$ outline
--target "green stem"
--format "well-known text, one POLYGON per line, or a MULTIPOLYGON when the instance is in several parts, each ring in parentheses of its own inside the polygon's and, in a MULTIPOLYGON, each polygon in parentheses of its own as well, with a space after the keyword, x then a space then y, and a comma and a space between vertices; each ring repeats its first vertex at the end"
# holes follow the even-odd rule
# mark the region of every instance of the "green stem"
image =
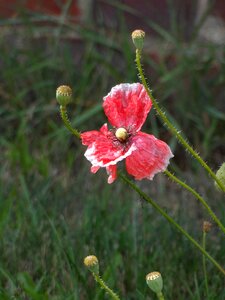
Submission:
POLYGON ((202 196, 201 196, 192 188, 181 180, 179 179, 173 174, 167 170, 163 172, 174 181, 180 185, 184 188, 191 192, 203 205, 206 209, 209 214, 212 218, 217 224, 223 232, 224 234, 225 232, 225 228, 223 225, 211 209, 209 205, 207 203, 202 196))
MULTIPOLYGON (((203 255, 202 259, 203 265, 204 281, 205 282, 206 294, 208 300, 209 298, 209 296, 208 281, 206 267, 206 259, 204 255, 203 255)), ((202 246, 205 251, 206 249, 206 233, 203 229, 203 231, 202 246)))
POLYGON ((159 116, 163 122, 168 128, 170 131, 177 139, 183 146, 183 147, 191 153, 194 157, 210 175, 217 183, 220 188, 225 192, 225 187, 222 183, 217 177, 216 175, 211 169, 198 154, 189 144, 182 136, 179 132, 174 126, 168 119, 164 112, 162 111, 157 102, 153 96, 151 91, 149 88, 142 69, 141 62, 141 53, 137 48, 136 51, 136 63, 139 74, 140 79, 142 83, 145 88, 148 95, 152 101, 153 105, 159 116))
POLYGON ((77 130, 73 128, 69 120, 67 113, 66 106, 60 105, 60 114, 63 121, 67 129, 78 138, 80 139, 80 134, 77 130))
POLYGON ((161 292, 157 294, 158 299, 161 300, 165 300, 165 299, 162 292, 161 292))
POLYGON ((200 244, 193 239, 180 225, 174 221, 172 217, 171 217, 155 202, 141 190, 130 180, 124 175, 120 173, 119 172, 119 177, 126 183, 135 191, 147 202, 151 204, 154 208, 156 210, 171 224, 177 228, 196 248, 204 255, 219 269, 221 273, 225 276, 225 271, 210 254, 203 249, 200 244))
POLYGON ((92 273, 96 281, 97 282, 98 282, 101 287, 102 288, 110 295, 112 299, 119 300, 121 299, 110 289, 99 275, 95 273, 92 273))

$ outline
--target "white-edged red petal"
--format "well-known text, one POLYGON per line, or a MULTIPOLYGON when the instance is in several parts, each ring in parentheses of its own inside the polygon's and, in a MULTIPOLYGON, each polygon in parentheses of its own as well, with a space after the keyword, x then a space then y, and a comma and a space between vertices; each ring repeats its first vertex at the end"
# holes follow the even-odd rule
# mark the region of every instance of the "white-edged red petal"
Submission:
POLYGON ((108 179, 108 183, 110 184, 114 182, 116 180, 117 176, 117 166, 115 165, 111 165, 107 167, 106 168, 107 174, 109 175, 108 179))
POLYGON ((100 137, 104 134, 105 136, 109 132, 107 126, 106 122, 100 129, 100 131, 94 130, 81 133, 82 144, 88 146, 92 143, 95 142, 96 139, 100 137))
POLYGON ((169 146, 164 142, 156 138, 152 135, 147 134, 142 132, 140 132, 132 138, 132 142, 137 148, 130 156, 126 158, 126 168, 128 173, 133 176, 138 180, 145 178, 149 179, 153 179, 154 175, 159 172, 165 171, 169 163, 169 159, 173 157, 172 153, 169 146))
POLYGON ((147 115, 151 108, 152 104, 151 100, 148 95, 143 85, 139 83, 127 84, 129 83, 123 83, 125 84, 120 84, 113 87, 108 95, 103 98, 103 108, 105 113, 108 118, 110 123, 114 126, 118 128, 123 127, 127 129, 130 128, 135 131, 139 131, 146 119, 147 115))
POLYGON ((100 168, 101 167, 96 166, 92 166, 90 170, 92 171, 90 172, 95 174, 100 168))
MULTIPOLYGON (((84 155, 91 163, 93 167, 107 167, 113 165, 127 157, 136 149, 136 145, 132 145, 125 147, 116 140, 113 133, 107 129, 107 124, 104 124, 100 130, 101 131, 93 131, 85 132, 81 134, 82 144, 89 146, 84 155)), ((93 171, 98 170, 95 168, 93 168, 93 171)))
MULTIPOLYGON (((111 165, 107 167, 106 168, 107 174, 109 175, 108 179, 108 183, 110 184, 114 182, 117 178, 117 166, 115 165, 111 165)), ((95 173, 94 174, 101 168, 97 166, 92 166, 91 169, 91 173, 95 173)))

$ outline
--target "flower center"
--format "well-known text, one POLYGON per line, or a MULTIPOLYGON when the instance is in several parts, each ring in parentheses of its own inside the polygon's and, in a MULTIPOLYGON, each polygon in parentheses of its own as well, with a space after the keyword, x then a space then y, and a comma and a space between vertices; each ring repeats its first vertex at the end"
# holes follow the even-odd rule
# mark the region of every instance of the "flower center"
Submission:
POLYGON ((128 134, 126 129, 121 127, 122 128, 118 128, 115 133, 116 138, 120 141, 122 142, 126 141, 127 137, 128 139, 128 134))

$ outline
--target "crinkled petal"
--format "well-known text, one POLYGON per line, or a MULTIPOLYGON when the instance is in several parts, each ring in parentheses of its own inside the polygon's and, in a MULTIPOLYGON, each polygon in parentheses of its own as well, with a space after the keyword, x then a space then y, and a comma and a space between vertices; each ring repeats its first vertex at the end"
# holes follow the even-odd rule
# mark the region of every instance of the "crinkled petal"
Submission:
POLYGON ((104 111, 109 120, 110 123, 117 128, 122 127, 132 129, 135 131, 139 131, 146 119, 147 115, 151 108, 152 104, 151 100, 147 94, 145 90, 143 85, 139 83, 127 84, 129 83, 123 83, 125 84, 120 84, 113 87, 108 95, 103 98, 104 101, 103 104, 104 111))
POLYGON ((109 132, 107 126, 106 122, 100 129, 100 131, 98 131, 94 130, 81 133, 82 144, 88 146, 92 143, 96 141, 97 138, 102 136, 104 134, 105 136, 109 132))
POLYGON ((169 146, 164 142, 156 138, 152 135, 147 134, 140 131, 136 136, 133 137, 132 141, 136 146, 137 149, 128 157, 126 159, 126 164, 127 172, 135 177, 135 179, 140 180, 144 178, 152 179, 156 173, 164 171, 167 167, 169 163, 169 159, 173 157, 172 153, 169 146))
POLYGON ((107 174, 109 175, 108 179, 108 183, 110 184, 114 182, 116 180, 117 176, 117 166, 115 165, 111 165, 107 167, 106 168, 107 174))
MULTIPOLYGON (((129 147, 125 147, 120 143, 116 140, 113 133, 107 129, 107 124, 104 124, 100 131, 93 131, 85 132, 81 134, 82 144, 89 146, 84 155, 92 164, 92 166, 97 167, 106 167, 111 165, 115 165, 118 162, 129 156, 136 149, 136 145, 130 145, 129 147)), ((93 170, 96 171, 95 167, 93 170)))
POLYGON ((97 166, 92 166, 91 169, 91 173, 95 173, 94 174, 101 168, 97 166))
MULTIPOLYGON (((107 174, 109 175, 108 179, 108 183, 110 184, 114 182, 116 180, 117 176, 117 166, 115 165, 111 165, 107 167, 106 168, 107 174)), ((101 168, 97 166, 92 166, 91 169, 91 173, 95 173, 94 174, 101 168)))

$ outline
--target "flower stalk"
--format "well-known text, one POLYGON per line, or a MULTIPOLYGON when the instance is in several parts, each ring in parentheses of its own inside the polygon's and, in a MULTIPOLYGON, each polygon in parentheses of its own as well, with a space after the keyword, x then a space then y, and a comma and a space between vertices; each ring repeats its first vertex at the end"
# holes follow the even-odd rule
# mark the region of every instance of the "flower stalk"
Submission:
POLYGON ((68 118, 66 106, 72 102, 72 97, 73 93, 71 87, 67 85, 60 85, 56 90, 56 99, 58 103, 60 106, 60 114, 63 121, 67 129, 78 138, 80 139, 80 134, 77 130, 72 127, 71 123, 68 118))
POLYGON ((165 299, 162 292, 161 292, 157 294, 158 299, 161 300, 165 300, 165 299))
POLYGON ((139 194, 141 198, 142 198, 147 202, 152 205, 155 210, 159 212, 162 216, 180 232, 199 250, 202 254, 208 258, 221 273, 225 276, 225 271, 220 265, 204 248, 193 238, 171 217, 155 202, 141 190, 140 190, 138 186, 136 185, 124 175, 121 173, 119 173, 119 177, 121 178, 123 182, 127 183, 134 191, 139 194))
POLYGON ((188 152, 193 155, 193 156, 201 165, 215 181, 220 188, 221 190, 225 192, 225 186, 212 170, 205 162, 200 156, 189 144, 182 136, 180 133, 168 119, 165 113, 161 109, 157 102, 153 96, 145 78, 141 63, 141 51, 138 49, 136 49, 136 58, 135 60, 139 74, 139 77, 146 90, 151 100, 156 111, 160 118, 170 131, 177 139, 188 152))
MULTIPOLYGON (((208 280, 206 266, 206 259, 204 255, 203 254, 202 259, 203 266, 204 280, 205 285, 207 300, 209 296, 208 280)), ((203 249, 206 250, 206 232, 203 231, 202 244, 203 249)))
POLYGON ((210 207, 204 199, 204 198, 192 188, 181 180, 179 179, 173 174, 167 170, 165 170, 164 173, 166 175, 172 180, 177 183, 190 192, 200 201, 207 211, 212 218, 219 227, 223 232, 225 235, 225 228, 223 225, 211 209, 210 207))
POLYGON ((77 130, 73 128, 70 121, 69 120, 66 107, 65 105, 60 105, 60 114, 62 119, 64 123, 64 124, 69 131, 78 138, 80 139, 80 134, 77 130))
MULTIPOLYGON (((210 222, 204 221, 203 224, 203 228, 202 245, 203 249, 206 250, 206 237, 207 233, 211 230, 212 224, 210 222)), ((203 268, 204 278, 205 287, 206 291, 206 296, 208 300, 209 298, 209 294, 208 279, 206 267, 206 259, 204 255, 202 257, 203 268)))
POLYGON ((116 293, 114 293, 114 291, 108 287, 101 277, 97 274, 96 273, 92 273, 93 276, 96 282, 99 283, 99 284, 101 287, 102 288, 109 294, 112 299, 116 300, 120 300, 120 299, 116 293))
POLYGON ((101 277, 100 278, 99 271, 99 263, 97 257, 93 255, 88 255, 90 256, 85 257, 84 262, 84 264, 89 270, 92 274, 95 280, 101 287, 103 289, 110 295, 112 299, 116 300, 120 300, 120 298, 114 293, 112 289, 109 288, 101 277))

